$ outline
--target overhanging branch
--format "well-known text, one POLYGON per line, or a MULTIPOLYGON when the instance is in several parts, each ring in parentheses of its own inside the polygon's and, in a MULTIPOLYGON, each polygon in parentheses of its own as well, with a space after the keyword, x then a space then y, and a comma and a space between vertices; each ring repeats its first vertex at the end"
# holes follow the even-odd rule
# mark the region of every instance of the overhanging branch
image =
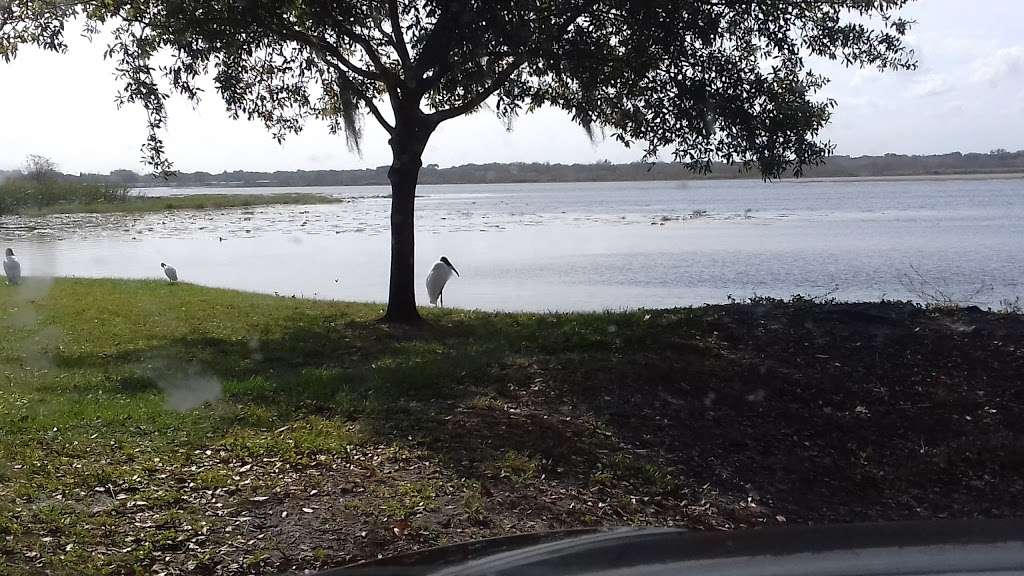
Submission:
POLYGON ((335 17, 331 17, 333 28, 362 49, 375 68, 385 86, 394 107, 400 99, 398 91, 398 79, 394 73, 385 63, 369 39, 344 24, 335 17))
POLYGON ((436 72, 430 76, 420 89, 424 92, 432 89, 447 72, 450 66, 447 55, 450 46, 454 38, 454 34, 442 31, 448 24, 450 17, 450 11, 443 11, 439 16, 412 66, 412 71, 410 77, 418 82, 430 69, 436 72))
POLYGON ((360 97, 371 113, 382 127, 387 131, 389 135, 394 135, 395 129, 393 125, 388 122, 374 102, 373 99, 366 95, 360 94, 360 97))
POLYGON ((402 29, 398 3, 398 0, 388 0, 388 7, 391 30, 391 35, 394 41, 394 45, 402 66, 407 76, 410 74, 412 67, 411 59, 407 44, 402 29))
POLYGON ((362 78, 373 81, 383 81, 384 77, 380 74, 363 68, 357 65, 349 59, 334 45, 323 39, 298 30, 280 30, 282 35, 303 45, 317 53, 323 59, 332 58, 341 64, 344 68, 362 78))
POLYGON ((328 62, 328 65, 338 74, 337 80, 346 85, 359 98, 382 127, 387 131, 389 135, 393 135, 395 130, 394 126, 388 122, 374 102, 372 97, 364 92, 360 87, 347 76, 345 69, 339 65, 328 62))
POLYGON ((462 104, 446 109, 438 111, 427 116, 435 123, 440 123, 467 113, 475 109, 481 105, 510 79, 526 61, 526 57, 520 57, 516 59, 494 78, 490 84, 480 92, 462 104))
MULTIPOLYGON (((495 93, 533 56, 543 44, 543 39, 537 38, 532 41, 536 47, 515 58, 509 65, 496 75, 494 79, 482 90, 464 103, 431 114, 427 117, 436 124, 465 114, 475 109, 484 103, 489 97, 495 93)), ((562 36, 583 15, 597 4, 597 0, 582 4, 578 9, 568 14, 564 20, 552 30, 551 37, 562 36)), ((435 73, 431 78, 431 84, 435 85, 440 82, 440 76, 435 73)))
POLYGON ((346 78, 342 78, 342 82, 349 84, 358 95, 373 116, 389 135, 393 136, 396 128, 390 123, 386 119, 371 97, 361 92, 346 78))

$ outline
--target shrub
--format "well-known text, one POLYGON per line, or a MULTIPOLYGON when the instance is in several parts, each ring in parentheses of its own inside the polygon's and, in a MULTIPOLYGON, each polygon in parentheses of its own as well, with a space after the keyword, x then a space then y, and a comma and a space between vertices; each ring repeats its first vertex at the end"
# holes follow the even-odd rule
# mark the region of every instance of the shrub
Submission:
POLYGON ((131 189, 124 186, 104 184, 94 184, 70 182, 50 179, 40 181, 27 178, 10 178, 0 183, 0 215, 15 214, 61 205, 109 203, 124 203, 131 197, 131 189))

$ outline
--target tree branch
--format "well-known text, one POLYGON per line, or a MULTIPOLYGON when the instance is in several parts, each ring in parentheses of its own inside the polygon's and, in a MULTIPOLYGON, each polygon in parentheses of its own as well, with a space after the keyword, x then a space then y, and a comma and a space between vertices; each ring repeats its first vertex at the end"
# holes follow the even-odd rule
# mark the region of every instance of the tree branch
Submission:
MULTIPOLYGON (((450 11, 443 11, 435 22, 430 34, 421 49, 413 66, 410 77, 418 81, 430 70, 443 67, 446 74, 449 63, 446 54, 454 38, 454 34, 437 32, 446 25, 449 18, 450 11)), ((435 73, 430 77, 430 81, 421 88, 425 92, 437 85, 437 79, 444 75, 435 73)))
MULTIPOLYGON (((533 43, 535 48, 526 51, 514 60, 503 70, 480 92, 462 104, 438 111, 428 115, 429 119, 437 124, 464 114, 473 110, 481 105, 507 82, 529 58, 533 56, 544 43, 541 39, 534 39, 533 43)), ((596 5, 597 0, 585 3, 577 10, 569 14, 564 21, 553 29, 551 36, 562 36, 579 18, 596 5)), ((431 84, 435 85, 440 82, 441 74, 435 74, 431 78, 431 84)))
POLYGON ((350 79, 344 74, 344 70, 339 66, 332 66, 339 75, 338 79, 349 86, 356 95, 360 98, 374 117, 382 127, 386 130, 388 134, 393 136, 396 128, 386 120, 379 108, 378 108, 370 95, 366 94, 350 79))
POLYGON ((393 76, 392 72, 384 63, 380 55, 366 37, 358 33, 340 21, 335 17, 331 16, 333 28, 357 45, 362 49, 375 68, 376 72, 386 79, 393 76))
POLYGON ((371 113, 382 127, 386 130, 389 135, 393 136, 395 132, 395 127, 389 123, 370 97, 366 95, 360 94, 360 97, 371 113))
POLYGON ((298 30, 281 30, 280 33, 286 37, 304 45, 315 52, 323 59, 332 58, 354 74, 367 80, 376 81, 383 81, 384 77, 380 74, 360 67, 346 57, 337 47, 323 39, 298 30))
MULTIPOLYGON (((315 53, 338 74, 339 80, 347 84, 363 102, 374 117, 391 136, 395 129, 385 118, 370 96, 364 93, 352 80, 347 77, 346 70, 366 80, 383 83, 392 99, 397 96, 392 83, 388 81, 384 73, 367 70, 357 65, 350 60, 335 46, 326 40, 295 29, 280 29, 279 33, 307 47, 315 53)), ((369 47, 362 47, 376 54, 369 42, 360 37, 369 47)), ((348 37, 359 43, 355 38, 357 34, 351 33, 348 37)))
POLYGON ((385 65, 380 55, 369 40, 332 16, 331 19, 333 28, 360 47, 364 52, 373 65, 377 73, 381 76, 380 80, 385 86, 394 107, 397 107, 400 97, 398 90, 399 79, 389 67, 385 65))
POLYGON ((510 79, 527 60, 527 56, 521 56, 516 59, 497 75, 487 87, 464 103, 447 109, 438 111, 428 115, 429 119, 438 124, 442 122, 470 112, 481 105, 510 79))
POLYGON ((395 131, 395 127, 388 122, 374 102, 372 97, 364 92, 359 86, 348 77, 345 69, 341 66, 335 63, 329 61, 325 63, 332 68, 337 73, 339 81, 347 85, 357 97, 361 100, 381 126, 387 131, 389 135, 393 135, 395 131))
MULTIPOLYGON (((391 26, 391 35, 402 66, 407 76, 410 76, 412 65, 411 58, 401 25, 398 0, 388 0, 389 17, 391 26)), ((416 80, 410 77, 409 80, 416 80)))

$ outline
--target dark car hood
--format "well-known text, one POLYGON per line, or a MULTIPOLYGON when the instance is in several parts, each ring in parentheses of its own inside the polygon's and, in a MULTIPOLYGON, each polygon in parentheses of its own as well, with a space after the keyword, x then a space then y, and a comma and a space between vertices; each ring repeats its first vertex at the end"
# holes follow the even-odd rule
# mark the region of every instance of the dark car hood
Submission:
POLYGON ((425 550, 322 572, 316 576, 381 575, 578 575, 597 576, 690 574, 704 576, 822 575, 837 576, 857 575, 1024 574, 1024 520, 973 520, 788 527, 720 532, 629 528, 548 532, 489 539, 425 550))

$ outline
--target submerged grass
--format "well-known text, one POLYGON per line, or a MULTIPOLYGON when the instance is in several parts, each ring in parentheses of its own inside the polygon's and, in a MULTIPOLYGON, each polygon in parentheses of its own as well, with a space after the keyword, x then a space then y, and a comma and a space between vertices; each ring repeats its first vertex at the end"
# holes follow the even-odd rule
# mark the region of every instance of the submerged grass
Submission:
POLYGON ((772 301, 688 309, 585 314, 500 314, 454 310, 424 310, 430 325, 414 329, 379 324, 380 305, 313 301, 149 281, 59 279, 50 284, 30 279, 19 287, 0 286, 0 573, 158 573, 172 566, 185 573, 270 574, 315 568, 471 538, 559 527, 635 524, 728 528, 776 523, 1015 515, 1024 512, 1024 484, 1018 475, 1024 434, 1024 324, 1017 315, 928 310, 898 303, 854 305, 772 301))

